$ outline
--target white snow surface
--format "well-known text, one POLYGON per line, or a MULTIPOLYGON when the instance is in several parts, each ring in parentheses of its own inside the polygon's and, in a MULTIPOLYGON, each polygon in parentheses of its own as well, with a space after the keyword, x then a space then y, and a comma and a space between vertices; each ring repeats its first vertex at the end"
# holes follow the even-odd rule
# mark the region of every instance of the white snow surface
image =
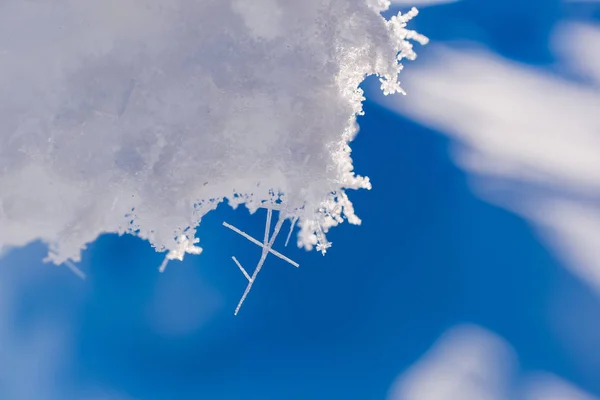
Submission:
POLYGON ((69 259, 77 261, 83 248, 102 233, 131 233, 148 240, 158 251, 177 251, 185 240, 194 237, 202 217, 226 199, 233 207, 244 203, 251 212, 261 207, 279 210, 286 219, 298 218, 298 245, 308 248, 326 244, 325 232, 344 220, 360 223, 344 190, 371 187, 368 178, 354 174, 349 144, 357 132, 356 116, 361 113, 362 92, 358 87, 367 75, 380 75, 384 93, 401 91, 397 78, 403 58, 414 59, 410 38, 424 43, 427 39, 404 28, 416 10, 386 21, 379 13, 390 5, 386 0, 105 0, 57 0, 53 2, 4 0, 0 6, 0 247, 21 246, 40 238, 49 245, 49 260, 59 264, 69 259))

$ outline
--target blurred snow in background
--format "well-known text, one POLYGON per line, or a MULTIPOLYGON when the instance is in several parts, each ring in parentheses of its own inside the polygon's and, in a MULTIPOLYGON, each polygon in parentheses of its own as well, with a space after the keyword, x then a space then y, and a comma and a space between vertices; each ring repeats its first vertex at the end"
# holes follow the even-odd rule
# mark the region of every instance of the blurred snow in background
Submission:
POLYGON ((545 373, 531 373, 519 376, 519 367, 515 352, 507 342, 490 331, 474 325, 455 326, 442 335, 426 354, 397 379, 390 391, 388 400, 597 400, 597 399, 555 376, 545 373))
POLYGON ((531 221, 541 237, 563 260, 565 265, 600 294, 600 118, 598 113, 600 109, 600 27, 586 22, 563 21, 555 27, 549 44, 557 59, 552 69, 542 69, 507 59, 476 43, 461 43, 431 46, 418 68, 407 74, 405 86, 411 100, 379 96, 375 90, 368 92, 383 105, 424 125, 451 136, 454 143, 454 158, 457 164, 470 173, 473 190, 484 199, 507 208, 531 221))
POLYGON ((98 387, 77 388, 74 392, 72 386, 67 386, 68 378, 64 374, 74 351, 73 338, 78 328, 74 318, 79 307, 70 300, 81 300, 76 286, 81 286, 81 282, 68 277, 67 273, 56 275, 54 268, 3 262, 0 271, 0 398, 8 400, 50 400, 67 399, 90 400, 130 400, 113 389, 98 387), (46 291, 48 281, 53 288, 46 291))
POLYGON ((390 392, 389 400, 462 400, 466 399, 495 400, 509 399, 507 391, 515 357, 510 348, 503 340, 492 333, 476 326, 460 326, 452 329, 444 334, 423 357, 416 362, 408 371, 401 375, 390 392))

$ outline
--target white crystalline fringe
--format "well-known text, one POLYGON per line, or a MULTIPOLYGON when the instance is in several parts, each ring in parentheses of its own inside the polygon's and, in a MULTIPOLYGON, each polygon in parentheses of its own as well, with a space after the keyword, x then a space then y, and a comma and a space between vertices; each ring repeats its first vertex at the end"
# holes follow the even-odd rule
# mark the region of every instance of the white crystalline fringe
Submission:
POLYGON ((344 190, 371 187, 368 178, 354 175, 349 144, 357 132, 356 116, 362 112, 363 93, 358 87, 367 75, 380 75, 384 93, 402 92, 397 79, 402 58, 414 59, 411 39, 425 43, 426 39, 405 27, 417 10, 385 20, 380 14, 390 3, 383 0, 201 0, 109 0, 101 2, 62 0, 47 3, 4 0, 0 8, 0 246, 20 246, 39 238, 50 246, 49 261, 78 260, 82 249, 102 233, 131 233, 148 240, 158 251, 168 251, 165 261, 182 258, 185 253, 200 254, 195 234, 202 217, 225 199, 234 207, 244 203, 252 213, 259 207, 279 211, 281 220, 297 220, 300 231, 297 245, 324 251, 330 246, 324 234, 345 219, 354 224, 360 223, 344 190))
POLYGON ((159 269, 163 273, 169 260, 173 260, 176 259, 182 261, 185 254, 201 254, 202 248, 194 245, 199 242, 198 238, 191 240, 185 235, 180 235, 178 240, 178 244, 177 248, 169 251, 166 256, 159 269))

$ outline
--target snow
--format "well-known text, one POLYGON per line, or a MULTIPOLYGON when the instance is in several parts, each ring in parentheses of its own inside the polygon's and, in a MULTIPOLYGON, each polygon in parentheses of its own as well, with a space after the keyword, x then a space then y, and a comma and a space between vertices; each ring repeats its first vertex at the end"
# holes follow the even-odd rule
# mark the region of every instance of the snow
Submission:
POLYGON ((233 207, 244 204, 252 212, 260 207, 279 211, 282 219, 297 220, 300 231, 297 245, 324 251, 330 246, 324 234, 344 220, 359 224, 345 190, 371 188, 368 178, 354 174, 349 144, 357 133, 356 115, 362 112, 363 93, 358 87, 367 75, 379 75, 386 94, 401 90, 397 80, 402 58, 414 59, 411 39, 425 43, 427 39, 404 28, 416 10, 387 21, 379 14, 390 5, 386 0, 203 0, 92 1, 58 0, 52 3, 5 0, 0 5, 0 140, 0 247, 22 246, 37 239, 48 243, 50 262, 78 261, 82 249, 103 233, 133 234, 148 240, 158 251, 168 251, 167 259, 180 259, 186 252, 200 253, 193 239, 202 217, 226 200, 233 207))
POLYGON ((388 400, 503 400, 509 398, 510 375, 514 367, 516 357, 512 348, 502 338, 487 330, 475 325, 460 325, 452 328, 441 336, 426 353, 395 381, 388 394, 388 400))
POLYGON ((392 385, 387 396, 388 400, 555 400, 561 399, 578 400, 598 400, 572 383, 545 371, 529 371, 520 367, 515 349, 502 337, 478 325, 465 324, 455 326, 443 333, 427 352, 404 372, 398 376, 392 385))

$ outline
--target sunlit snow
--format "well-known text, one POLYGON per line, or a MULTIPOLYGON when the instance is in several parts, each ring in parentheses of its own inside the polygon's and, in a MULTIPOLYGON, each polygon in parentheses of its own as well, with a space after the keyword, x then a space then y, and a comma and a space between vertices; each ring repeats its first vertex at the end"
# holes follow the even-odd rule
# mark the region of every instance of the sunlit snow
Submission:
POLYGON ((201 252, 194 239, 201 218, 226 199, 233 207, 243 204, 253 212, 259 207, 277 210, 282 220, 297 220, 299 246, 324 250, 329 246, 324 234, 345 219, 352 223, 360 223, 344 190, 371 187, 368 178, 354 174, 349 144, 357 133, 356 115, 361 113, 363 95, 358 86, 367 75, 379 75, 386 94, 401 91, 397 79, 401 59, 415 57, 410 38, 424 43, 426 38, 404 28, 417 10, 386 20, 379 13, 390 5, 386 0, 208 0, 90 1, 58 0, 51 3, 8 0, 0 3, 0 82, 2 126, 0 132, 0 246, 21 246, 39 238, 49 245, 49 260, 58 263, 79 259, 80 251, 102 233, 131 233, 148 240, 158 251, 168 251, 166 261, 201 252))

